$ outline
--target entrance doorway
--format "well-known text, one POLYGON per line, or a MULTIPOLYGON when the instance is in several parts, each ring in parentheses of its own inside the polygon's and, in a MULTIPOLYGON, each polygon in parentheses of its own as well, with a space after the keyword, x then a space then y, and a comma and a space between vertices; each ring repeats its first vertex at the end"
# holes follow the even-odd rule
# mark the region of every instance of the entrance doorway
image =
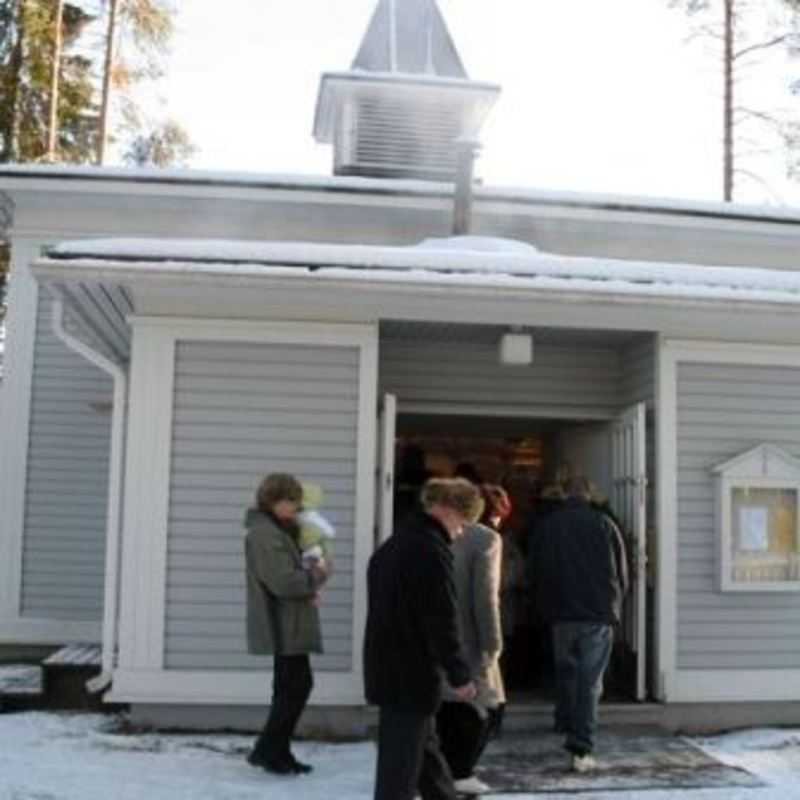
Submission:
MULTIPOLYGON (((644 571, 638 574, 636 554, 645 552, 646 518, 644 448, 644 406, 635 406, 619 416, 604 421, 550 417, 503 417, 469 413, 403 413, 392 396, 386 396, 381 417, 382 464, 379 498, 379 539, 388 535, 395 520, 403 515, 414 502, 423 481, 432 476, 450 477, 466 465, 475 470, 481 481, 503 485, 510 497, 513 510, 502 531, 508 547, 516 547, 525 560, 529 524, 542 488, 561 464, 589 478, 597 489, 597 499, 605 498, 624 533, 631 562, 632 589, 627 598, 607 683, 606 701, 645 700, 647 688, 645 684, 646 598, 644 571)), ((511 702, 547 702, 553 695, 552 651, 549 634, 523 583, 514 599, 514 624, 503 631, 508 637, 503 666, 511 702)))

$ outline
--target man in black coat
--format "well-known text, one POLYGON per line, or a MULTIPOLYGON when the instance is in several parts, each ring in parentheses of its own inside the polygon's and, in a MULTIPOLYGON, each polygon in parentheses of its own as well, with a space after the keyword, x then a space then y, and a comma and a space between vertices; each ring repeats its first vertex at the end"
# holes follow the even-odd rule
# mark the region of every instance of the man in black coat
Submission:
POLYGON ((628 588, 627 558, 621 532, 609 516, 591 505, 591 486, 585 478, 575 477, 569 483, 565 503, 540 520, 531 534, 529 561, 538 612, 552 626, 557 688, 557 726, 566 733, 565 747, 572 755, 572 767, 578 771, 585 771, 596 766, 592 754, 597 723, 598 704, 603 688, 603 677, 609 661, 613 641, 612 626, 619 623, 622 600, 628 588))
POLYGON ((364 671, 367 702, 379 706, 378 754, 374 800, 411 800, 418 790, 424 800, 453 800, 456 796, 450 771, 441 753, 435 730, 435 714, 442 700, 443 676, 464 700, 475 696, 475 687, 461 651, 450 546, 480 503, 478 489, 466 480, 428 480, 422 491, 422 509, 408 517, 373 555, 368 568, 368 609, 364 650, 364 671))

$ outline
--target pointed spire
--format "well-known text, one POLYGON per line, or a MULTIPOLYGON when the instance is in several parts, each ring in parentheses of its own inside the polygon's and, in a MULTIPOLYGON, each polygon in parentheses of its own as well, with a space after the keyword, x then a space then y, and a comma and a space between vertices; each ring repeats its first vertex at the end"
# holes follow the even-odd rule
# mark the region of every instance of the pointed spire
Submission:
POLYGON ((466 79, 468 77, 439 8, 434 0, 379 0, 353 64, 353 69, 374 72, 390 72, 412 74, 424 74, 442 77, 466 79))

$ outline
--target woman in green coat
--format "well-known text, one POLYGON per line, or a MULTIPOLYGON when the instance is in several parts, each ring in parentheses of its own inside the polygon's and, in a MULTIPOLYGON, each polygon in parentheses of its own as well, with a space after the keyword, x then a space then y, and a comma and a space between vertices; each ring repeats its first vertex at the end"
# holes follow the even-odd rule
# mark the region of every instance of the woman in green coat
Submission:
POLYGON ((268 719, 248 758, 250 764, 278 774, 299 774, 311 771, 311 766, 298 761, 291 752, 290 744, 295 728, 310 695, 313 685, 309 654, 323 652, 317 600, 318 591, 327 578, 327 568, 318 564, 305 569, 298 543, 299 527, 296 517, 302 505, 303 489, 299 481, 291 475, 276 473, 267 476, 260 484, 257 494, 257 507, 248 510, 245 521, 246 528, 245 549, 247 580, 247 635, 249 652, 274 656, 273 694, 268 719))

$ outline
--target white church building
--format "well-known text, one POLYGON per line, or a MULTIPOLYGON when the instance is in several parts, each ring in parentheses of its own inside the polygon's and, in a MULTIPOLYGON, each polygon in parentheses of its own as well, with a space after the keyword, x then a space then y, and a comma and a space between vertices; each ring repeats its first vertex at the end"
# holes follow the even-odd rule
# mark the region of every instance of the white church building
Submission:
POLYGON ((271 660, 246 653, 242 516, 262 475, 285 470, 321 484, 336 529, 336 570, 321 603, 326 654, 316 659, 312 712, 358 719, 364 712, 361 653, 366 601, 365 568, 374 546, 391 531, 396 444, 429 436, 516 441, 585 468, 608 494, 631 548, 635 579, 620 637, 630 668, 627 703, 653 705, 676 727, 715 715, 725 721, 800 722, 800 268, 800 211, 500 188, 471 182, 468 151, 501 90, 468 77, 434 0, 380 1, 350 71, 322 75, 314 125, 315 139, 333 147, 333 175, 319 177, 0 165, 0 200, 11 213, 12 270, 0 409, 0 645, 100 644, 106 701, 130 703, 139 719, 171 724, 199 717, 219 726, 249 713, 261 720, 271 660))

